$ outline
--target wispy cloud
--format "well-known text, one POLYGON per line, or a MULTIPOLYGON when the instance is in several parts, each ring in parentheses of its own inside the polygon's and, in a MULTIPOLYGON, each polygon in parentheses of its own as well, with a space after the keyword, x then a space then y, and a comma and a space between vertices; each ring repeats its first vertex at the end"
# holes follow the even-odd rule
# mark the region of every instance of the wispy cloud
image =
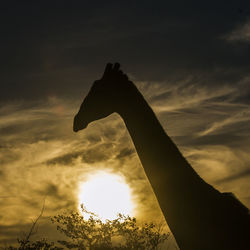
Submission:
MULTIPOLYGON (((162 215, 155 197, 146 177, 128 133, 123 122, 117 114, 112 115, 101 121, 90 124, 87 129, 76 134, 72 132, 72 120, 79 104, 69 99, 61 99, 54 96, 40 102, 5 104, 0 110, 1 117, 0 121, 1 141, 0 149, 1 169, 0 202, 1 200, 0 215, 3 226, 13 227, 27 224, 38 212, 41 206, 41 202, 46 199, 45 217, 60 213, 64 209, 78 209, 78 193, 79 183, 84 182, 89 174, 101 170, 122 175, 130 185, 136 206, 136 217, 143 218, 161 219, 162 215)), ((247 153, 249 129, 249 104, 238 98, 243 94, 231 85, 218 85, 211 90, 207 85, 199 87, 193 77, 181 81, 160 83, 135 82, 152 106, 164 127, 196 170, 205 180, 214 185, 221 191, 232 191, 250 207, 247 191, 249 180, 249 164, 250 160, 247 153)), ((50 227, 47 220, 47 227, 50 227)))
POLYGON ((66 209, 78 209, 78 190, 80 183, 85 181, 89 174, 99 170, 103 170, 124 176, 131 187, 134 201, 138 205, 135 212, 141 219, 145 216, 153 219, 161 218, 160 210, 134 150, 132 143, 122 121, 118 115, 113 115, 100 122, 90 124, 86 130, 76 134, 72 130, 72 119, 78 105, 71 101, 64 100, 53 97, 43 102, 34 102, 27 105, 21 103, 9 106, 7 105, 0 110, 1 114, 0 124, 1 138, 0 156, 1 168, 0 177, 1 181, 0 190, 0 199, 1 203, 0 212, 2 226, 19 227, 28 223, 40 209, 42 200, 46 200, 45 218, 66 209))
POLYGON ((249 129, 250 125, 250 105, 244 96, 248 96, 249 90, 248 86, 249 82, 249 78, 247 76, 238 82, 225 84, 207 85, 202 86, 196 84, 195 80, 191 77, 185 81, 172 83, 159 84, 139 83, 139 87, 143 92, 157 113, 159 118, 167 132, 177 144, 183 153, 195 169, 207 182, 213 184, 221 191, 233 192, 249 207, 250 205, 248 196, 249 184, 249 167, 250 159, 248 153, 250 140, 248 139, 250 135, 249 129))
POLYGON ((250 41, 250 20, 248 20, 248 21, 241 25, 236 27, 231 33, 225 36, 225 37, 228 41, 237 42, 245 42, 249 43, 250 41))

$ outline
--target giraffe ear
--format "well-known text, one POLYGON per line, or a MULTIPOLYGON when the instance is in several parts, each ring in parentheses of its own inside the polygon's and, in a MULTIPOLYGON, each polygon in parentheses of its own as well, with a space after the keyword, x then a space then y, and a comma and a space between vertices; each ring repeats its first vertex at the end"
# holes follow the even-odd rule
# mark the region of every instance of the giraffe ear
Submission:
POLYGON ((120 64, 116 62, 113 69, 115 72, 119 72, 120 70, 119 71, 120 67, 120 64))
POLYGON ((104 78, 111 72, 112 68, 113 65, 111 63, 107 63, 107 64, 105 68, 104 73, 102 77, 103 78, 104 78))

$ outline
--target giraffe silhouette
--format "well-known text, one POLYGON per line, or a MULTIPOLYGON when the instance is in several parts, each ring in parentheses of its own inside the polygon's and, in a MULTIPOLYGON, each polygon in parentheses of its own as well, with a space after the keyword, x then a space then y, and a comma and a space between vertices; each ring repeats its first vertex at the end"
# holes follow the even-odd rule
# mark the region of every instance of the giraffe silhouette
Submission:
POLYGON ((120 69, 119 63, 113 64, 108 63, 106 67, 103 75, 100 80, 95 81, 74 119, 73 130, 76 132, 87 127, 89 123, 107 116, 115 112, 119 114, 123 119, 132 139, 143 167, 155 193, 162 211, 180 249, 205 250, 205 249, 232 250, 250 249, 250 221, 249 210, 242 204, 230 193, 221 193, 202 179, 195 171, 183 156, 164 130, 152 110, 136 87, 120 69))

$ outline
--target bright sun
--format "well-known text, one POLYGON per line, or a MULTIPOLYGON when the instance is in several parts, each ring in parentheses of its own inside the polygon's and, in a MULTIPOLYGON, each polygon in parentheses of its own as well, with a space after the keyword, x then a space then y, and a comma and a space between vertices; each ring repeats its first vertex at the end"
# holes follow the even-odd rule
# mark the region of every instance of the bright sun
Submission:
MULTIPOLYGON (((133 205, 131 199, 131 194, 129 186, 125 182, 120 176, 103 172, 99 172, 89 178, 86 182, 80 183, 79 190, 79 204, 83 204, 85 208, 89 211, 94 213, 99 216, 103 220, 107 219, 111 220, 116 218, 118 213, 126 215, 132 215, 133 205)), ((87 217, 85 214, 85 218, 87 217)))

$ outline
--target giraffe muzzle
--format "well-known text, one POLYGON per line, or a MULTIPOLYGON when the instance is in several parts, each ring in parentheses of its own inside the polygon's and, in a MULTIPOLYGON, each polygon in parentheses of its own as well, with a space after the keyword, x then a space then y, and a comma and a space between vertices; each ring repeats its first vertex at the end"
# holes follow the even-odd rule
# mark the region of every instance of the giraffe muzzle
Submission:
POLYGON ((81 118, 78 113, 74 118, 73 126, 73 130, 74 132, 78 132, 78 131, 86 128, 88 124, 87 122, 82 119, 81 118))

